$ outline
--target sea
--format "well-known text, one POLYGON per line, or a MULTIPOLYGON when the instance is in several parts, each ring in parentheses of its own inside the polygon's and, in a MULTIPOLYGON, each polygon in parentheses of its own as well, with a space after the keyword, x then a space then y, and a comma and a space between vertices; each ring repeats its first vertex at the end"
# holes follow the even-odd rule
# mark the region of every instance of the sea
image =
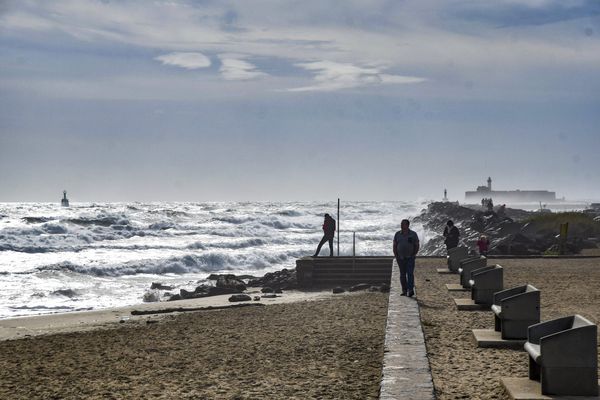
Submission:
MULTIPOLYGON (((220 202, 198 203, 73 203, 67 208, 54 203, 0 203, 0 319, 22 316, 126 306, 141 303, 144 299, 165 295, 148 296, 152 282, 157 282, 174 287, 177 293, 181 287, 192 291, 198 284, 206 284, 210 273, 228 273, 258 276, 285 268, 294 268, 296 258, 312 255, 322 236, 323 215, 328 212, 337 220, 337 202, 220 202)), ((415 217, 427 205, 426 201, 409 202, 342 202, 340 209, 340 255, 391 255, 393 234, 398 230, 402 219, 415 217)), ((410 227, 417 232, 424 243, 432 233, 425 232, 422 226, 414 224, 410 227)), ((323 257, 329 254, 327 243, 320 252, 323 257)), ((334 247, 337 255, 337 240, 334 247)))

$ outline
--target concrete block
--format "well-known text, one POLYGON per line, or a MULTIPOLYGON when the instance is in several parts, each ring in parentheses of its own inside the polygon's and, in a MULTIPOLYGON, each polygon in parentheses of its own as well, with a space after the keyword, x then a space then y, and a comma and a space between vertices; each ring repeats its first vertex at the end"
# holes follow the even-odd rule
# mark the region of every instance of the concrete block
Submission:
POLYGON ((488 305, 475 303, 474 300, 470 299, 454 299, 454 301, 456 305, 458 310, 472 311, 476 311, 489 310, 490 306, 488 305))
POLYGON ((524 351, 524 344, 527 340, 510 340, 502 339, 501 333, 491 329, 473 329, 472 331, 476 343, 478 347, 483 348, 506 348, 511 349, 520 350, 524 351))
POLYGON ((440 274, 457 274, 457 272, 449 270, 450 269, 444 268, 438 268, 437 271, 440 274))
MULTIPOLYGON (((506 378, 501 378, 501 382, 507 393, 510 399, 515 400, 596 400, 600 399, 600 396, 567 396, 545 395, 541 394, 541 385, 539 382, 531 380, 527 378, 506 378)), ((600 380, 598 383, 600 389, 600 380)))
POLYGON ((467 291, 467 289, 463 288, 462 285, 458 284, 446 284, 448 291, 467 291))

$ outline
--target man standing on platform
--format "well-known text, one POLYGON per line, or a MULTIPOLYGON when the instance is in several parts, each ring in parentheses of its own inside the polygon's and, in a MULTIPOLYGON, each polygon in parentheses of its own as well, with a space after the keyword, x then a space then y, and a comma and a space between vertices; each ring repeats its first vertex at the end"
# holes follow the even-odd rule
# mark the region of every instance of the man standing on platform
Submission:
POLYGON ((317 257, 318 256, 323 245, 327 242, 329 242, 329 246, 330 252, 329 257, 333 256, 333 242, 335 234, 336 226, 336 221, 328 214, 324 214, 324 222, 322 227, 323 229, 324 235, 322 239, 318 245, 317 249, 313 257, 317 257))
POLYGON ((415 258, 420 246, 418 235, 413 231, 409 229, 410 222, 406 219, 401 221, 401 230, 395 233, 393 244, 393 252, 398 264, 400 271, 400 279, 402 290, 402 296, 414 297, 414 280, 415 258))

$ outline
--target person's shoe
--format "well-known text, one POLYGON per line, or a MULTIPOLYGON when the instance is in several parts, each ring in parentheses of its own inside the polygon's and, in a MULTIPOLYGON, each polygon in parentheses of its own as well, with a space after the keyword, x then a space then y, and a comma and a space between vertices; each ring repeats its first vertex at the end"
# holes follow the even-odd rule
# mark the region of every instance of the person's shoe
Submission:
POLYGON ((408 293, 408 297, 413 297, 414 295, 414 291, 409 291, 408 293))
POLYGON ((311 257, 318 257, 318 254, 315 254, 311 257))
POLYGON ((407 296, 407 293, 406 292, 402 292, 401 295, 402 296, 407 296))

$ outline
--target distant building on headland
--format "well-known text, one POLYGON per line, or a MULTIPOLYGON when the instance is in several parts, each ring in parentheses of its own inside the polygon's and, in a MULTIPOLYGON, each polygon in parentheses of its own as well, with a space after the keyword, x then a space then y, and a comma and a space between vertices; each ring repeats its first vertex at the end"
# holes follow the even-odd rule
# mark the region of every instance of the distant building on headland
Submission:
POLYGON ((465 192, 465 200, 469 202, 474 202, 479 204, 483 198, 491 199, 497 204, 500 203, 516 203, 539 202, 557 202, 556 193, 545 190, 510 190, 504 191, 492 190, 492 180, 490 176, 487 181, 487 186, 478 186, 475 191, 469 191, 465 192))

